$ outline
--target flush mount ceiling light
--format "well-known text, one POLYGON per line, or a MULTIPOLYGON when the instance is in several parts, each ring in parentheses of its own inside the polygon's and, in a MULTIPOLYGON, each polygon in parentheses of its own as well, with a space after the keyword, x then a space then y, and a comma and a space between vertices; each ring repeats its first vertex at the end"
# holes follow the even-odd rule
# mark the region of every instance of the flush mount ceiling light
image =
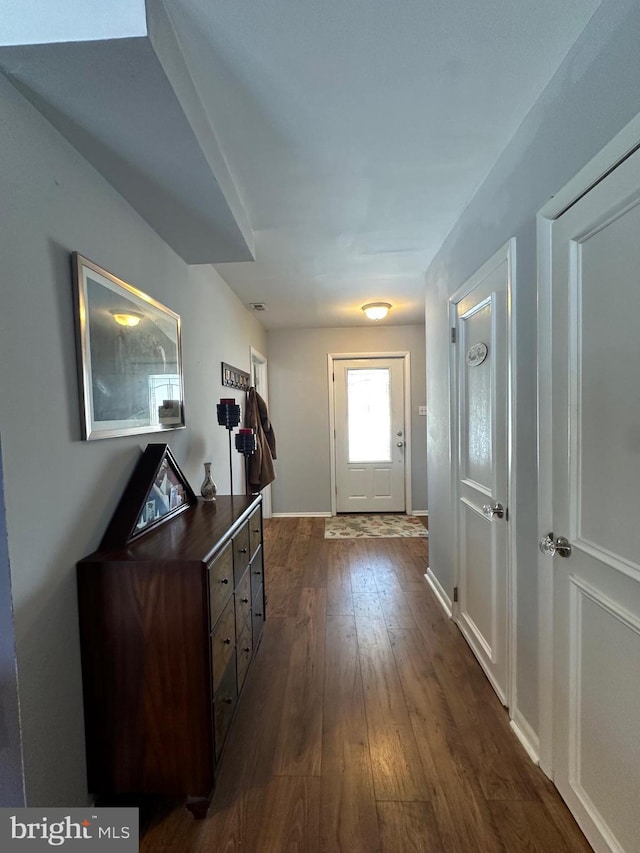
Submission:
POLYGON ((132 327, 137 326, 143 317, 143 314, 133 311, 127 311, 129 312, 113 310, 111 312, 115 321, 122 326, 132 327))
POLYGON ((362 310, 369 319, 376 320, 384 319, 392 305, 386 302, 372 302, 362 306, 362 310))

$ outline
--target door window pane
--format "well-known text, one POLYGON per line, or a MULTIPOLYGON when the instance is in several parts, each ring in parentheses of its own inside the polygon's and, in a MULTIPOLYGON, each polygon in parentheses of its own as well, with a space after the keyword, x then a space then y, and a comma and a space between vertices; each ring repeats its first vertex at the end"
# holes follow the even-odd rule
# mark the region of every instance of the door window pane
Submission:
POLYGON ((390 372, 389 368, 375 368, 371 369, 347 369, 348 460, 350 463, 382 461, 391 461, 391 417, 390 372))

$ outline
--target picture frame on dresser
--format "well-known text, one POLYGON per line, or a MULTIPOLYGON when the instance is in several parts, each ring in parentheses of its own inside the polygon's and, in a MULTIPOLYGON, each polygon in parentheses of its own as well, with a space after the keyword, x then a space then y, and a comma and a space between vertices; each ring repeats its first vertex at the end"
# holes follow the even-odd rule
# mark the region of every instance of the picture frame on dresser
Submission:
POLYGON ((183 428, 185 424, 180 315, 141 290, 117 277, 75 251, 71 256, 74 291, 74 308, 82 438, 91 440, 183 428))
POLYGON ((197 497, 178 465, 167 443, 149 443, 140 457, 100 544, 101 549, 126 545, 193 506, 197 501, 197 497))

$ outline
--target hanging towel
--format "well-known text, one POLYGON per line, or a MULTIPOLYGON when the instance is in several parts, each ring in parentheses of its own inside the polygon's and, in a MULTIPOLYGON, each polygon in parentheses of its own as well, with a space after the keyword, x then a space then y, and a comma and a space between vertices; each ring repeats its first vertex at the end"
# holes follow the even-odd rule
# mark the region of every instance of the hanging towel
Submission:
POLYGON ((245 427, 253 429, 256 435, 256 451, 248 460, 248 479, 250 488, 252 492, 260 491, 274 480, 276 476, 273 462, 276 458, 276 444, 275 435, 270 421, 266 403, 258 393, 255 388, 251 387, 248 392, 248 396, 245 415, 245 427))

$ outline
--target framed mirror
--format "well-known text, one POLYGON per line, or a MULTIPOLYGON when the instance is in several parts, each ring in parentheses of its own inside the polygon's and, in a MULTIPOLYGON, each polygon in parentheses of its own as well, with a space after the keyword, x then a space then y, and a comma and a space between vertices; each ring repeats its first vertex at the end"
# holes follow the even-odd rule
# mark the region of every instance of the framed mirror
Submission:
POLYGON ((185 427, 180 316, 145 293, 121 280, 77 253, 72 254, 72 264, 75 294, 76 335, 83 439, 90 440, 185 427))

